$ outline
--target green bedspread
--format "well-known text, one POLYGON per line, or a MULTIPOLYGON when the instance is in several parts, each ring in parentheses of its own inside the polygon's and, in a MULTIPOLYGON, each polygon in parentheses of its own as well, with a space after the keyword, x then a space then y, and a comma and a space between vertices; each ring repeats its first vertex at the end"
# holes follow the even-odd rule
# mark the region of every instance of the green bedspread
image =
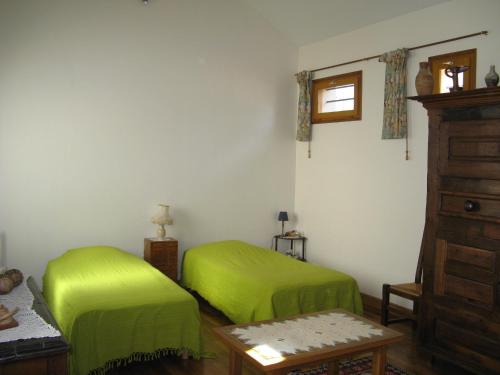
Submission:
POLYGON ((362 302, 356 281, 346 274, 311 264, 302 262, 273 251, 238 241, 224 241, 204 245, 188 250, 184 256, 182 282, 184 286, 197 292, 216 308, 220 310, 235 323, 242 323, 288 316, 340 307, 358 314, 362 314, 362 302))
POLYGON ((197 358, 200 353, 200 320, 197 301, 187 292, 150 265, 136 256, 112 247, 90 247, 70 250, 63 255, 49 262, 43 280, 45 298, 61 329, 71 345, 70 370, 72 375, 84 375, 93 370, 97 373, 103 373, 108 369, 135 359, 152 359, 162 354, 186 350, 197 358))

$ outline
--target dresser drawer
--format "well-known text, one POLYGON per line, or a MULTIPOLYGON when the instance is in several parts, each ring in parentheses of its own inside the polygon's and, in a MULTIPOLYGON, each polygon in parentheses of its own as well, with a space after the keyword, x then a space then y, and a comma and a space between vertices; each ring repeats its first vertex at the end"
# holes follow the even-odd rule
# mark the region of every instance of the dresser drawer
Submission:
POLYGON ((441 175, 464 177, 483 178, 500 179, 500 121, 496 119, 492 120, 472 121, 465 122, 461 121, 442 122, 440 127, 439 142, 439 171, 441 175))
POLYGON ((151 250, 151 262, 156 265, 157 264, 167 264, 173 262, 177 263, 177 248, 172 248, 162 249, 154 247, 151 250))
POLYGON ((464 302, 492 310, 497 303, 497 291, 499 279, 496 270, 496 252, 457 244, 441 239, 437 239, 436 244, 434 279, 434 291, 435 295, 449 296, 464 302))
POLYGON ((177 280, 177 264, 170 264, 166 265, 157 265, 156 268, 164 274, 171 279, 175 281, 177 280))
POLYGON ((484 220, 473 220, 469 218, 456 215, 440 215, 439 220, 439 224, 437 230, 437 237, 448 240, 453 243, 480 249, 495 251, 500 250, 500 223, 484 220))
POLYGON ((500 196, 500 180, 469 178, 452 177, 446 176, 440 176, 440 188, 441 192, 452 192, 466 194, 471 194, 496 196, 500 196))
POLYGON ((482 220, 496 222, 500 222, 500 199, 495 196, 490 196, 474 194, 449 192, 440 192, 440 214, 444 215, 457 216, 477 220, 482 220))
POLYGON ((465 329, 461 326, 453 324, 443 319, 436 319, 435 322, 434 335, 434 339, 438 341, 446 346, 451 348, 456 347, 462 347, 462 352, 466 353, 468 358, 472 359, 476 356, 478 360, 487 360, 492 367, 500 370, 500 341, 485 337, 477 333, 477 331, 465 329), (482 356, 490 357, 489 359, 482 356))
POLYGON ((496 252, 460 245, 451 243, 447 243, 447 263, 455 262, 463 264, 467 266, 473 266, 481 269, 487 272, 495 272, 496 256, 496 252))
MULTIPOLYGON (((475 365, 480 364, 491 369, 500 369, 500 325, 498 319, 484 319, 484 316, 475 312, 464 309, 460 305, 449 304, 441 298, 435 302, 431 319, 433 323, 431 326, 432 334, 432 342, 437 348, 455 351, 475 365)), ((491 372, 479 372, 482 374, 491 374, 491 372)))
POLYGON ((179 242, 171 240, 173 241, 157 241, 151 242, 151 247, 155 249, 164 250, 173 249, 177 249, 178 245, 178 243, 179 242))
POLYGON ((446 322, 452 325, 459 327, 465 331, 472 332, 486 339, 500 343, 500 317, 498 314, 490 315, 490 319, 484 319, 484 314, 480 311, 476 309, 464 309, 462 305, 452 303, 445 297, 436 299, 437 300, 432 313, 434 319, 438 319, 446 322))
POLYGON ((488 306, 493 306, 495 301, 495 291, 494 286, 452 275, 446 274, 444 276, 444 286, 443 291, 444 295, 457 297, 473 304, 478 304, 488 306))

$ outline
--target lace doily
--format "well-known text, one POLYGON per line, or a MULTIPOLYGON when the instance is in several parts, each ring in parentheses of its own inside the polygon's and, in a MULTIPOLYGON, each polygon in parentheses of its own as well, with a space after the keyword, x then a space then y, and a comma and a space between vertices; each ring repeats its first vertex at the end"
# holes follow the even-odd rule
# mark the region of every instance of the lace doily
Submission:
POLYGON ((20 325, 16 327, 0 331, 0 342, 4 342, 15 341, 21 339, 26 339, 50 337, 56 337, 61 336, 60 332, 52 326, 46 322, 31 308, 34 300, 34 296, 28 288, 25 279, 20 285, 16 287, 8 294, 0 296, 0 303, 11 310, 18 306, 19 310, 14 317, 20 325))
POLYGON ((372 336, 383 336, 383 331, 361 321, 342 313, 329 313, 309 317, 264 324, 242 328, 237 328, 230 332, 246 344, 253 346, 258 346, 265 345, 280 353, 294 354, 300 351, 304 352, 319 348, 326 346, 334 346, 339 343, 346 343, 349 341, 358 341, 363 338, 368 338, 372 336))

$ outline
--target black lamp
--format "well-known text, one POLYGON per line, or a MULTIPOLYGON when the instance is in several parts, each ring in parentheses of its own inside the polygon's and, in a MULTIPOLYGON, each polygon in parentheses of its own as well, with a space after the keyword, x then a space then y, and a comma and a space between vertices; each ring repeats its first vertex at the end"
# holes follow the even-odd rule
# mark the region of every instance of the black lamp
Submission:
POLYGON ((287 221, 288 221, 288 213, 285 211, 280 211, 278 217, 278 221, 281 221, 282 223, 282 237, 284 234, 284 222, 287 221))

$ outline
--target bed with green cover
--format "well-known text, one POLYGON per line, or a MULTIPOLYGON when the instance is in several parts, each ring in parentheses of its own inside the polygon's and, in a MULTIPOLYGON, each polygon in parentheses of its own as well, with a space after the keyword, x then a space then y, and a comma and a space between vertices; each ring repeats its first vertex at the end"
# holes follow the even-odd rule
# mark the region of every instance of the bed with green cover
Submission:
POLYGON ((200 319, 197 301, 187 292, 139 257, 112 247, 89 247, 70 250, 56 259, 49 261, 43 280, 43 294, 63 333, 71 344, 70 363, 70 371, 71 375, 103 374, 108 370, 136 360, 153 359, 165 354, 178 354, 186 352, 197 358, 200 354, 200 319))
POLYGON ((223 241, 203 245, 190 249, 184 254, 182 280, 183 286, 195 291, 234 322, 241 323, 284 317, 339 307, 358 314, 362 314, 362 302, 356 281, 350 275, 308 263, 302 262, 274 251, 239 241, 223 241))

